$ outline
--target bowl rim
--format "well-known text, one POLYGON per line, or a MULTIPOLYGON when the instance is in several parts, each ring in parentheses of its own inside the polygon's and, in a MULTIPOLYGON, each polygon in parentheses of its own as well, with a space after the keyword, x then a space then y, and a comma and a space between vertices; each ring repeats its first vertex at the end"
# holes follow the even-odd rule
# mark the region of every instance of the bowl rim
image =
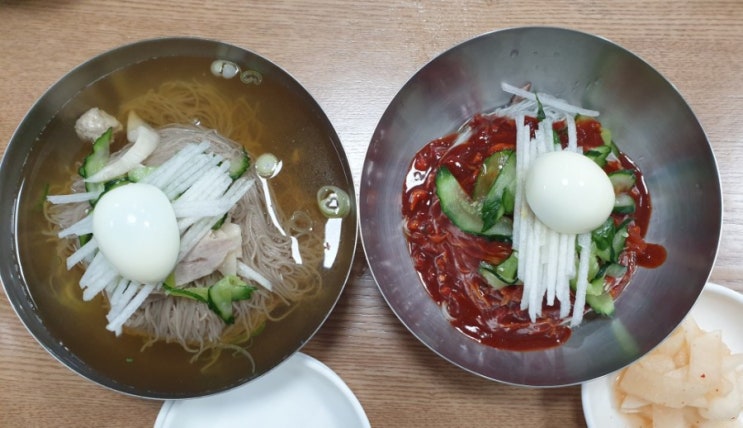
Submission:
POLYGON ((26 112, 9 139, 0 161, 0 170, 6 178, 8 169, 16 180, 2 179, 0 183, 2 199, 12 199, 12 209, 0 214, 5 221, 0 235, 8 235, 12 251, 11 262, 0 263, 0 282, 8 302, 25 329, 46 352, 68 369, 90 382, 124 395, 153 400, 194 398, 219 393, 258 379, 301 350, 317 333, 335 309, 350 279, 359 243, 357 203, 353 176, 345 149, 335 127, 315 96, 294 76, 271 59, 244 47, 214 39, 191 36, 163 36, 132 41, 100 52, 76 65, 47 87, 26 112), (17 237, 17 209, 21 199, 23 183, 20 176, 33 142, 18 141, 31 129, 39 128, 39 132, 32 133, 34 140, 46 127, 49 121, 40 121, 40 118, 52 119, 64 105, 85 87, 117 71, 141 62, 181 56, 200 57, 214 57, 218 55, 225 57, 237 55, 252 58, 266 65, 294 86, 322 122, 329 135, 325 140, 332 146, 348 188, 352 208, 347 239, 349 250, 348 266, 344 266, 341 284, 328 309, 313 330, 269 369, 255 376, 195 393, 182 394, 147 390, 119 382, 90 368, 45 329, 43 319, 35 312, 36 305, 30 293, 20 264, 17 237), (22 163, 10 162, 17 158, 24 159, 22 163), (49 103, 55 108, 50 112, 49 103))
MULTIPOLYGON (((373 215, 366 211, 373 209, 365 207, 365 192, 369 191, 366 181, 368 173, 368 164, 376 149, 375 142, 380 132, 380 128, 395 113, 391 107, 399 103, 405 93, 421 75, 424 71, 443 58, 464 47, 490 37, 496 37, 501 34, 528 31, 549 31, 567 33, 580 37, 588 38, 608 45, 650 70, 667 83, 694 120, 702 135, 709 151, 714 171, 715 191, 718 196, 720 214, 715 235, 715 247, 708 270, 704 275, 704 281, 699 285, 696 296, 698 298, 711 274, 719 253, 722 233, 722 216, 723 210, 722 183, 718 164, 708 135, 698 117, 677 87, 663 74, 642 57, 610 39, 600 35, 561 26, 535 25, 531 26, 515 26, 496 29, 481 33, 456 43, 435 55, 414 71, 399 88, 387 105, 376 125, 366 152, 360 180, 359 216, 361 243, 372 276, 387 305, 397 318, 414 337, 437 355, 455 366, 480 377, 506 384, 524 387, 549 388, 575 385, 590 380, 586 378, 555 382, 547 384, 525 383, 502 379, 478 372, 475 368, 467 366, 447 356, 433 344, 429 343, 404 319, 400 309, 394 305, 385 287, 381 282, 373 262, 369 241, 370 237, 377 233, 366 224, 366 220, 373 215)), ((519 354, 518 351, 497 350, 497 352, 519 354)), ((401 190, 403 183, 399 183, 401 190)))

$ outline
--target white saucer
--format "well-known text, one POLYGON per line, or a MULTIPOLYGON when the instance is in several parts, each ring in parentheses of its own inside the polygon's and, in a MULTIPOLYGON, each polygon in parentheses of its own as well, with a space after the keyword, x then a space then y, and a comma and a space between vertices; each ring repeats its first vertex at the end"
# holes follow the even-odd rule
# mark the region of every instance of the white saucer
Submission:
MULTIPOLYGON (((740 326, 743 322, 743 294, 734 291, 716 284, 708 283, 693 307, 690 314, 701 328, 708 331, 721 330, 724 343, 735 353, 743 352, 743 336, 739 332, 740 326)), ((617 372, 582 384, 582 401, 584 417, 589 428, 624 428, 626 424, 624 418, 614 406, 613 385, 617 372)), ((743 418, 743 414, 738 418, 743 418)))
POLYGON ((154 428, 218 427, 222 428, 241 427, 256 427, 279 428, 287 427, 326 428, 369 428, 370 423, 360 403, 353 393, 337 374, 321 362, 305 354, 297 353, 263 376, 246 384, 224 392, 204 397, 182 400, 170 400, 165 402, 155 422, 154 428))

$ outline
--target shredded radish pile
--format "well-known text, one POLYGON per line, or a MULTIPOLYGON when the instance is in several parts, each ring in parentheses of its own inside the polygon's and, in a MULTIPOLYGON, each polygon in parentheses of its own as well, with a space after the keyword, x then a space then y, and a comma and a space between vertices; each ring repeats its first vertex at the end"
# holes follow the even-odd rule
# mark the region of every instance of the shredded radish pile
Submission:
MULTIPOLYGON (((234 180, 229 176, 230 161, 210 152, 210 142, 205 141, 199 144, 187 144, 180 151, 141 180, 142 183, 151 184, 162 190, 171 202, 178 222, 181 243, 178 258, 179 262, 245 194, 254 184, 253 179, 241 178, 234 180)), ((94 236, 67 258, 67 269, 83 261, 89 263, 80 281, 84 300, 89 301, 103 291, 111 306, 107 316, 107 329, 121 335, 123 325, 142 304, 152 291, 162 286, 162 282, 145 284, 124 279, 99 250, 94 236)), ((58 233, 59 238, 91 234, 93 230, 92 214, 90 214, 78 222, 58 233)), ((100 191, 67 195, 48 196, 48 200, 53 204, 82 202, 98 198, 100 191)), ((252 275, 257 282, 270 284, 264 277, 244 268, 240 271, 248 277, 252 275)))
POLYGON ((574 114, 597 116, 598 112, 573 106, 547 94, 535 94, 502 82, 502 90, 525 100, 494 111, 496 115, 514 117, 517 129, 516 154, 516 172, 517 182, 514 211, 513 240, 513 250, 518 252, 518 276, 523 284, 522 310, 527 310, 533 323, 540 315, 544 298, 548 306, 553 306, 556 299, 560 304, 560 317, 565 318, 570 315, 571 307, 569 280, 576 277, 575 303, 570 324, 575 327, 582 322, 585 304, 591 240, 591 232, 578 235, 560 233, 544 225, 533 213, 526 200, 524 186, 527 173, 534 160, 540 155, 547 152, 563 150, 560 146, 554 144, 552 124, 556 121, 565 119, 568 131, 567 151, 579 152, 574 114), (541 102, 546 118, 539 122, 534 139, 530 135, 530 129, 524 116, 536 116, 539 101, 541 102), (576 243, 582 249, 576 273, 575 267, 576 243))

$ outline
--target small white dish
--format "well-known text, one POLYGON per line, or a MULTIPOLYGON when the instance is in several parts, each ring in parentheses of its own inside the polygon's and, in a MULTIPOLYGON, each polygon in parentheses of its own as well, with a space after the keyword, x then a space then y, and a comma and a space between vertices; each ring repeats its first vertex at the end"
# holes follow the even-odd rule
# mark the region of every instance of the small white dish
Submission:
MULTIPOLYGON (((689 313, 701 328, 708 331, 721 330, 724 343, 735 353, 743 352, 743 335, 739 334, 740 326, 743 322, 743 294, 734 291, 716 284, 708 283, 704 288, 699 298, 689 313)), ((582 384, 582 400, 583 412, 588 428, 624 428, 626 424, 625 420, 619 411, 614 406, 614 392, 613 383, 618 373, 616 372, 582 384)))
POLYGON ((212 426, 221 428, 248 427, 282 428, 287 427, 328 428, 370 428, 370 423, 360 403, 348 386, 329 367, 308 355, 297 353, 263 376, 246 384, 218 394, 192 399, 165 401, 155 423, 154 428, 183 428, 212 426))

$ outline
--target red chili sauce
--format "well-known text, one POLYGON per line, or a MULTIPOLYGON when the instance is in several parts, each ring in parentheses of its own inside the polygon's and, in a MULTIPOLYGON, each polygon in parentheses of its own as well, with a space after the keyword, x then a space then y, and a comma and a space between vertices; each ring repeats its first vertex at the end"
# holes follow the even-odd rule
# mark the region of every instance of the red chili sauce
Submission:
MULTIPOLYGON (((569 328, 559 316, 559 302, 554 306, 543 305, 541 317, 532 323, 527 312, 520 309, 523 287, 516 285, 494 290, 478 273, 479 262, 486 261, 496 265, 511 254, 511 244, 465 233, 455 226, 441 210, 434 186, 436 173, 441 166, 446 166, 458 180, 465 191, 471 194, 484 160, 493 153, 505 149, 515 149, 516 129, 513 119, 491 116, 476 115, 470 122, 473 132, 468 141, 453 147, 457 133, 430 142, 417 153, 412 162, 403 191, 402 211, 405 221, 405 231, 412 259, 426 289, 446 314, 452 325, 466 335, 483 344, 497 348, 522 351, 543 349, 558 346, 567 341, 571 333, 569 328)), ((663 247, 646 243, 643 238, 647 229, 651 210, 650 198, 641 173, 626 155, 621 154, 618 161, 609 162, 605 168, 607 172, 623 169, 633 169, 637 179, 631 193, 636 203, 636 210, 628 230, 629 236, 619 262, 628 267, 624 278, 615 278, 609 291, 616 297, 626 285, 637 266, 652 267, 662 264, 666 256, 663 247)), ((595 120, 582 118, 576 121, 579 145, 585 150, 604 144, 601 138, 601 124, 595 120)), ((567 132, 564 122, 556 122, 553 127, 563 144, 567 145, 567 132)), ((533 133, 536 128, 537 119, 527 118, 533 133)), ((627 215, 614 215, 617 224, 625 219, 627 215)))

